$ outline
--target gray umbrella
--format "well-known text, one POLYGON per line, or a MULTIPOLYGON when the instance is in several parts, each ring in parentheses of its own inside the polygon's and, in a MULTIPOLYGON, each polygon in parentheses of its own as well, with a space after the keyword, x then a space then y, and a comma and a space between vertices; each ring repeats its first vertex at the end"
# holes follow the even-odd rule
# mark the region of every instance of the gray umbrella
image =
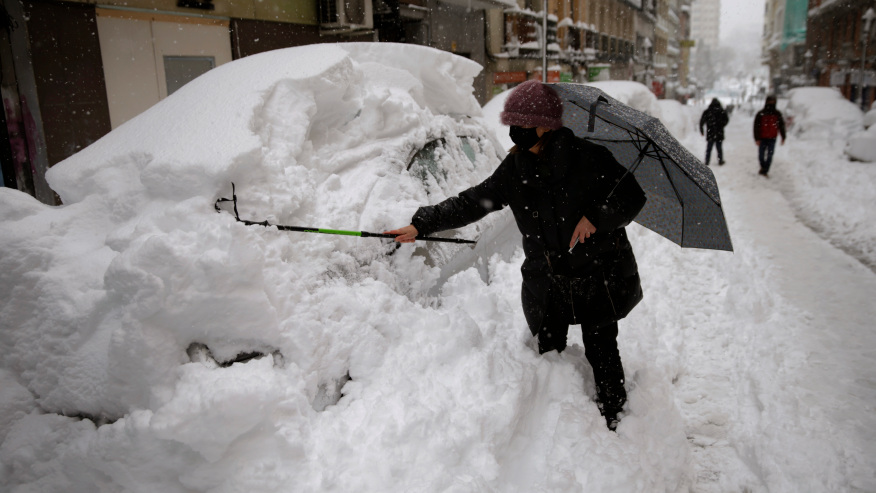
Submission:
POLYGON ((576 135, 608 148, 619 162, 631 172, 647 195, 647 203, 634 221, 684 247, 732 251, 732 245, 722 208, 718 189, 713 173, 675 139, 658 119, 627 106, 594 87, 568 83, 551 84, 564 102, 563 121, 576 135))

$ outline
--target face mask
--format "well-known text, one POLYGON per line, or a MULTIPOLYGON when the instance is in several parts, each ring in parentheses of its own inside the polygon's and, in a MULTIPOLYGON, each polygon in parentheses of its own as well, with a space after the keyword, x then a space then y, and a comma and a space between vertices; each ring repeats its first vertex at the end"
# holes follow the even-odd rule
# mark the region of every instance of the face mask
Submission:
POLYGON ((538 143, 540 139, 536 128, 524 128, 517 126, 511 126, 509 133, 511 140, 521 149, 528 150, 538 143))

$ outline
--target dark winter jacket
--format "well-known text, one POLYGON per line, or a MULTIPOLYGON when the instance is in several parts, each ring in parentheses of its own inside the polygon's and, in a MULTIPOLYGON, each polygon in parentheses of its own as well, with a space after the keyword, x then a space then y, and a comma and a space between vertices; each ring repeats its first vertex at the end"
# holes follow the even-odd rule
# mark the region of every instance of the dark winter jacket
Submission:
POLYGON ((718 99, 713 99, 709 107, 702 114, 699 124, 699 130, 702 135, 703 127, 706 126, 706 133, 707 141, 711 142, 724 140, 724 127, 728 124, 729 120, 728 113, 722 107, 718 99))
POLYGON ((776 108, 775 104, 767 103, 765 107, 756 114, 753 127, 754 133, 754 140, 758 141, 766 139, 776 139, 778 135, 781 135, 783 142, 786 137, 785 124, 783 116, 776 108))
POLYGON ((524 254, 522 299, 525 316, 534 335, 541 326, 551 280, 575 278, 588 281, 587 296, 580 304, 574 303, 575 310, 587 317, 586 325, 599 326, 621 319, 642 299, 642 293, 635 258, 624 229, 644 206, 646 197, 632 174, 628 174, 605 147, 575 137, 571 130, 565 127, 548 134, 539 156, 527 151, 510 153, 493 174, 482 183, 436 205, 419 208, 411 221, 421 235, 464 226, 506 206, 510 207, 523 237, 524 254), (596 227, 596 232, 569 253, 569 244, 575 228, 583 215, 596 227))

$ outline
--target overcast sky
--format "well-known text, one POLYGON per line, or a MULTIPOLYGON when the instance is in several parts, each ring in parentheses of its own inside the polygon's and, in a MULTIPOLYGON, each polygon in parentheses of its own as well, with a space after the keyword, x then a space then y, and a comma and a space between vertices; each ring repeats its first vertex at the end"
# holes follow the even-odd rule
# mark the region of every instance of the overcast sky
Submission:
POLYGON ((720 39, 722 45, 736 46, 742 37, 747 42, 753 38, 759 43, 762 32, 765 0, 721 0, 721 16, 720 39))
POLYGON ((765 0, 721 0, 721 11, 720 42, 722 46, 732 48, 739 62, 746 66, 750 64, 756 66, 761 64, 761 40, 763 28, 765 0))

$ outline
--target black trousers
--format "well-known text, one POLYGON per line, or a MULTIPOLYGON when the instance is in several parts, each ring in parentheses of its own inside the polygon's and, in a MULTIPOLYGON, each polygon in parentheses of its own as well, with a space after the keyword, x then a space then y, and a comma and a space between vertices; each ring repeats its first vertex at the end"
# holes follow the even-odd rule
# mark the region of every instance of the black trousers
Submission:
POLYGON ((597 393, 597 399, 602 414, 616 414, 621 411, 626 400, 624 372, 617 345, 618 327, 616 321, 599 327, 590 326, 586 320, 586 314, 576 313, 568 290, 551 287, 549 301, 542 326, 537 335, 540 355, 553 350, 562 352, 566 347, 568 329, 571 324, 580 323, 585 349, 585 355, 593 370, 597 393))
POLYGON ((720 164, 724 162, 723 156, 722 141, 708 141, 707 144, 705 159, 705 164, 708 165, 710 160, 711 152, 713 145, 717 149, 717 153, 720 164))

